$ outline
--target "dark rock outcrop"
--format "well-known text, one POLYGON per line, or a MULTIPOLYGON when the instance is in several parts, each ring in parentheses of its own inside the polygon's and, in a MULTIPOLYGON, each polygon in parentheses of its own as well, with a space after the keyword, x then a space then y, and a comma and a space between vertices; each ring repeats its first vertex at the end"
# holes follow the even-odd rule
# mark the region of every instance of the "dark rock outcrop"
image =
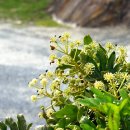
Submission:
POLYGON ((98 26, 111 25, 115 25, 124 23, 125 24, 130 25, 130 0, 54 0, 54 1, 50 7, 49 10, 51 12, 59 19, 63 21, 63 22, 74 23, 79 26, 98 26))

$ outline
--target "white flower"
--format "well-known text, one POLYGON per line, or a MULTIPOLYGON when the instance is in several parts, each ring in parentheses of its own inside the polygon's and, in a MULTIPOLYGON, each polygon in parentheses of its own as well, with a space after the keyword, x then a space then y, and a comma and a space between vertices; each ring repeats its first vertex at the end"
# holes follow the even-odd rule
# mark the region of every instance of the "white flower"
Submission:
POLYGON ((127 56, 127 52, 125 47, 121 46, 118 48, 120 55, 127 56))
POLYGON ((38 117, 42 119, 45 118, 43 116, 43 112, 39 112, 38 117))
POLYGON ((50 79, 51 78, 52 78, 54 74, 52 73, 54 72, 49 71, 46 73, 46 77, 50 79))
POLYGON ((104 74, 104 79, 108 81, 109 82, 115 78, 114 74, 107 72, 109 73, 104 74))
POLYGON ((42 79, 46 77, 45 74, 40 74, 39 79, 42 79))
POLYGON ((55 42, 57 41, 56 37, 52 37, 50 38, 50 42, 56 43, 55 42))
POLYGON ((44 93, 44 89, 38 89, 38 93, 39 95, 43 95, 44 93))
POLYGON ((76 45, 72 42, 70 43, 69 44, 69 45, 72 50, 75 46, 76 45))
POLYGON ((63 37, 67 38, 66 39, 70 38, 70 33, 66 32, 63 34, 63 37))
POLYGON ((38 81, 39 80, 35 78, 31 80, 28 85, 30 87, 32 87, 36 85, 38 81))
POLYGON ((57 88, 59 88, 60 82, 58 79, 57 79, 53 80, 53 81, 50 86, 51 90, 53 90, 57 88))
POLYGON ((103 89, 104 87, 104 83, 101 81, 97 81, 94 83, 94 87, 98 89, 103 89))
POLYGON ((87 75, 92 74, 95 68, 94 64, 90 63, 86 63, 84 67, 84 69, 87 75))
POLYGON ((40 83, 44 88, 47 84, 47 80, 48 79, 44 78, 40 81, 40 83))
POLYGON ((37 100, 37 95, 32 95, 31 98, 32 102, 36 102, 37 100))
POLYGON ((50 108, 50 110, 49 108, 46 112, 47 117, 49 117, 53 114, 54 110, 50 108))
POLYGON ((81 46, 81 41, 80 40, 76 40, 75 43, 75 44, 79 46, 80 44, 81 46))
POLYGON ((67 63, 67 64, 71 62, 71 58, 69 56, 65 55, 61 57, 61 64, 66 63, 67 63))
POLYGON ((107 42, 105 46, 108 51, 114 49, 115 47, 111 42, 107 42))
POLYGON ((68 38, 64 37, 66 36, 61 36, 60 38, 60 42, 64 43, 65 42, 66 42, 68 38))
POLYGON ((51 54, 49 57, 50 60, 53 61, 58 57, 54 54, 51 54))

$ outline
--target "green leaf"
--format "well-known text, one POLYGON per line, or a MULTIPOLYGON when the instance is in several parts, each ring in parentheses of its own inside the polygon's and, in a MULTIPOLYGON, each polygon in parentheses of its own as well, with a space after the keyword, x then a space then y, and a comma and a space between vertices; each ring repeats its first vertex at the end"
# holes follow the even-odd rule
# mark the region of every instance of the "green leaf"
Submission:
POLYGON ((100 103, 100 101, 93 98, 87 98, 83 99, 78 99, 78 102, 81 104, 86 106, 90 108, 94 108, 98 109, 98 107, 100 103))
POLYGON ((7 127, 1 120, 0 125, 0 129, 3 130, 7 130, 7 127))
POLYGON ((94 67, 97 67, 97 64, 92 57, 87 54, 83 53, 80 53, 80 58, 81 62, 85 63, 84 64, 88 63, 92 63, 96 66, 94 67))
POLYGON ((96 97, 101 99, 101 101, 107 102, 111 102, 112 104, 112 102, 117 100, 114 96, 107 92, 106 91, 102 92, 101 91, 101 90, 95 88, 91 88, 91 90, 96 96, 96 97))
POLYGON ((65 129, 66 124, 66 120, 67 119, 64 118, 60 119, 57 123, 57 128, 61 128, 65 129))
POLYGON ((126 98, 123 100, 122 101, 119 106, 120 110, 120 111, 125 107, 129 106, 128 102, 129 100, 130 99, 126 98))
POLYGON ((119 130, 120 126, 120 111, 119 107, 111 103, 108 103, 109 110, 108 113, 108 126, 110 130, 119 130))
POLYGON ((89 36, 91 35, 86 35, 84 38, 84 45, 88 45, 93 41, 91 37, 89 36))
POLYGON ((130 63, 127 63, 126 68, 127 66, 127 71, 130 75, 130 63))
POLYGON ((115 51, 113 51, 110 56, 108 60, 108 69, 109 71, 113 71, 115 61, 116 57, 115 51))
POLYGON ((10 130, 18 130, 18 126, 17 126, 16 122, 14 122, 13 118, 8 118, 6 119, 5 120, 5 124, 9 126, 10 130))
POLYGON ((123 66, 120 64, 116 64, 113 69, 114 72, 117 72, 121 70, 119 69, 123 66))
POLYGON ((123 114, 123 119, 121 121, 122 126, 123 130, 130 130, 130 116, 126 115, 124 116, 123 114))
POLYGON ((55 116, 57 118, 66 118, 64 117, 70 118, 71 121, 74 120, 78 119, 77 118, 77 114, 78 110, 76 106, 72 105, 68 104, 70 105, 67 105, 63 108, 53 114, 53 116, 55 116))
POLYGON ((74 65, 66 64, 61 64, 63 65, 59 65, 56 69, 56 70, 59 69, 63 70, 74 67, 74 65))
POLYGON ((94 74, 95 72, 96 77, 99 77, 100 79, 100 72, 98 68, 98 66, 96 62, 93 58, 88 55, 84 53, 80 53, 80 61, 85 64, 88 63, 90 63, 94 64, 95 68, 94 74))
POLYGON ((129 98, 127 91, 123 88, 119 90, 120 95, 122 98, 123 99, 129 98))
POLYGON ((82 124, 87 124, 92 127, 96 129, 96 127, 94 123, 89 119, 85 116, 83 116, 80 121, 79 123, 82 124))
POLYGON ((96 130, 94 128, 87 124, 81 124, 80 127, 84 130, 96 130))
POLYGON ((17 115, 18 122, 18 126, 19 130, 26 130, 27 127, 25 118, 24 117, 22 114, 18 114, 20 115, 17 115))
POLYGON ((29 129, 31 128, 33 124, 31 122, 29 125, 28 123, 27 130, 31 130, 29 129))
POLYGON ((84 108, 80 108, 78 111, 77 115, 77 119, 79 122, 84 113, 84 108))
POLYGON ((70 56, 76 61, 77 61, 81 58, 79 58, 79 53, 80 55, 81 50, 77 49, 71 49, 70 56))
POLYGON ((105 71, 106 70, 106 66, 107 62, 108 58, 107 60, 106 50, 100 45, 100 47, 97 52, 96 55, 100 64, 99 63, 100 71, 105 71))
POLYGON ((75 125, 69 125, 66 127, 72 130, 81 130, 79 126, 75 125))

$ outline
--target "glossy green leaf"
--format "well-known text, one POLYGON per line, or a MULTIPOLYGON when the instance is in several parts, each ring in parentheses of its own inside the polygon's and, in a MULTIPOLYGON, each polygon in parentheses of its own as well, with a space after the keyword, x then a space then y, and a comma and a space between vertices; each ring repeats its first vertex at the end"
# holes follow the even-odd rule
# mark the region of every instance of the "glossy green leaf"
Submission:
POLYGON ((87 124, 81 124, 80 127, 84 130, 96 130, 94 128, 87 124))
POLYGON ((123 88, 119 90, 120 96, 123 98, 121 99, 129 98, 128 94, 126 90, 126 89, 123 88))
POLYGON ((84 113, 84 108, 80 108, 77 113, 77 119, 79 122, 84 113))
POLYGON ((93 41, 91 37, 89 36, 91 35, 86 35, 84 38, 84 45, 88 45, 93 41))
POLYGON ((107 92, 106 91, 102 92, 101 91, 101 90, 95 88, 91 88, 91 90, 96 96, 97 97, 101 99, 102 101, 107 102, 111 102, 112 104, 112 102, 117 100, 114 96, 107 92))
POLYGON ((85 116, 83 116, 80 121, 80 124, 87 124, 92 127, 96 129, 96 125, 89 119, 85 116))
POLYGON ((99 100, 92 98, 87 98, 83 99, 78 99, 78 102, 81 104, 90 108, 94 108, 98 109, 99 103, 100 105, 100 100, 99 100))
POLYGON ((69 125, 66 127, 72 130, 81 130, 79 126, 77 125, 69 125))
POLYGON ((79 53, 80 55, 81 50, 77 49, 71 49, 70 56, 76 61, 77 61, 81 58, 79 58, 79 53))
POLYGON ((109 104, 108 105, 109 109, 108 114, 108 126, 110 130, 119 130, 120 126, 120 111, 119 107, 111 103, 109 104))
POLYGON ((116 57, 115 51, 113 51, 110 56, 108 60, 108 70, 113 72, 114 65, 116 57))
POLYGON ((57 128, 61 128, 65 129, 66 123, 66 119, 65 118, 61 118, 57 123, 57 128))
MULTIPOLYGON (((119 106, 120 111, 125 107, 129 106, 128 102, 129 98, 124 98, 126 99, 122 100, 119 106)), ((129 112, 130 112, 130 111, 129 110, 129 112)))
POLYGON ((116 64, 113 69, 114 72, 117 72, 121 70, 119 69, 123 66, 120 64, 116 64))
POLYGON ((59 65, 56 69, 56 70, 59 69, 63 70, 68 69, 74 67, 74 65, 66 64, 61 64, 63 65, 59 65))
POLYGON ((66 117, 71 119, 69 120, 76 120, 77 118, 77 114, 78 110, 76 106, 72 105, 66 105, 66 106, 53 114, 53 116, 55 116, 57 118, 63 118, 66 117))
POLYGON ((100 70, 101 71, 105 71, 106 70, 107 60, 108 60, 107 57, 106 52, 102 46, 100 44, 100 47, 96 54, 97 57, 100 64, 99 66, 100 70))

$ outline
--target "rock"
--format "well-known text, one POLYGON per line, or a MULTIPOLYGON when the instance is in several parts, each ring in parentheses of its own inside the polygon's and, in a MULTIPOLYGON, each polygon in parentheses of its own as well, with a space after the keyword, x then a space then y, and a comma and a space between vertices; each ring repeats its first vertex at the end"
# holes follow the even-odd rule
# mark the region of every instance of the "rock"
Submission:
POLYGON ((114 25, 125 23, 124 24, 130 25, 130 0, 61 0, 54 0, 54 1, 50 7, 49 10, 49 12, 53 13, 55 15, 56 19, 62 20, 63 22, 70 23, 74 23, 79 26, 90 26, 94 27, 95 26, 114 25))

